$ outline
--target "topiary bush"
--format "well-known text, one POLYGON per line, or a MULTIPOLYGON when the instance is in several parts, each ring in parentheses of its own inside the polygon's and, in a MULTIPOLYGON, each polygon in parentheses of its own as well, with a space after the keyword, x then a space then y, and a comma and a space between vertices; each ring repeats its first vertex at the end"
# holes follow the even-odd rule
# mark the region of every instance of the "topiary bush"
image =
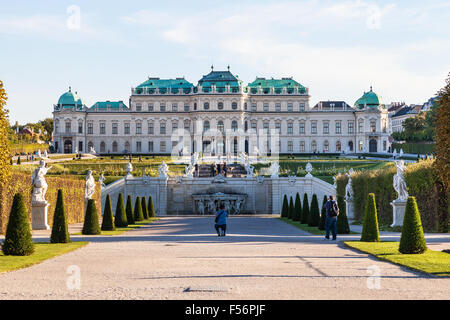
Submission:
POLYGON ((124 206, 123 196, 121 192, 119 194, 116 206, 115 217, 114 223, 116 227, 127 227, 128 225, 127 217, 126 212, 124 206))
POLYGON ((112 212, 112 208, 111 203, 110 196, 109 193, 106 197, 105 204, 101 228, 101 230, 106 231, 114 231, 115 229, 114 221, 112 212))
POLYGON ((150 218, 155 217, 155 212, 153 200, 151 195, 149 198, 148 207, 148 213, 150 218))
POLYGON ((281 216, 283 218, 289 217, 288 216, 289 207, 288 202, 287 197, 288 196, 284 195, 282 207, 281 216))
POLYGON ((141 205, 143 213, 144 220, 147 220, 149 217, 148 211, 147 202, 145 197, 142 197, 141 201, 141 205))
POLYGON ((350 232, 350 228, 348 223, 348 219, 346 213, 346 208, 344 198, 345 197, 339 196, 337 198, 337 203, 339 210, 339 215, 337 219, 337 233, 340 234, 349 234, 350 232))
POLYGON ((127 196, 126 211, 126 215, 128 223, 128 225, 134 224, 135 222, 133 212, 133 207, 132 202, 131 195, 129 195, 127 196))
POLYGON ((293 219, 294 211, 294 205, 292 197, 290 197, 289 204, 288 213, 288 217, 289 219, 293 219))
POLYGON ((65 207, 63 197, 63 193, 62 189, 58 189, 57 198, 53 219, 53 224, 51 232, 50 243, 67 243, 71 242, 68 229, 68 225, 66 216, 65 211, 65 207))
POLYGON ((2 245, 2 250, 5 255, 24 256, 31 255, 34 251, 34 244, 33 244, 27 211, 22 194, 16 193, 14 197, 12 206, 9 217, 5 239, 2 245))
POLYGON ((426 242, 424 236, 420 215, 415 198, 409 195, 406 205, 399 248, 399 251, 404 254, 419 254, 424 253, 427 249, 426 242))
POLYGON ((84 223, 82 231, 83 236, 84 235, 97 235, 101 233, 99 222, 98 214, 96 206, 95 201, 94 199, 89 199, 87 205, 87 206, 84 223))
POLYGON ((300 196, 299 197, 299 193, 297 193, 296 196, 294 207, 294 215, 293 220, 296 221, 300 221, 301 219, 302 212, 300 196))
POLYGON ((367 197, 364 220, 361 237, 360 241, 369 242, 379 242, 379 232, 378 225, 377 212, 375 200, 375 193, 369 193, 367 197))
POLYGON ((309 206, 308 195, 305 193, 303 198, 302 213, 301 223, 303 224, 307 224, 309 220, 310 210, 309 206))
POLYGON ((20 155, 17 159, 17 165, 20 165, 21 164, 21 160, 20 155))
POLYGON ((327 196, 325 194, 322 203, 320 219, 318 229, 321 230, 325 230, 326 212, 325 205, 328 200, 327 196))
POLYGON ((308 225, 314 227, 318 227, 320 219, 320 212, 318 204, 318 202, 316 194, 313 194, 312 198, 310 215, 309 216, 308 225))
POLYGON ((134 221, 136 222, 144 220, 144 219, 141 202, 141 198, 139 196, 137 197, 136 197, 134 209, 134 221))

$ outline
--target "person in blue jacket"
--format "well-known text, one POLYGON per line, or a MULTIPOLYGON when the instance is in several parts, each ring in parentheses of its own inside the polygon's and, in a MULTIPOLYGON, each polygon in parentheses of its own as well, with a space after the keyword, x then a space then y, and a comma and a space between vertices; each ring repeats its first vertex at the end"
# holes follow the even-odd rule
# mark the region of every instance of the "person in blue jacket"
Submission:
POLYGON ((226 226, 227 222, 228 212, 224 210, 225 207, 223 203, 219 206, 219 210, 216 214, 215 223, 215 228, 217 232, 218 236, 225 236, 226 234, 226 226))

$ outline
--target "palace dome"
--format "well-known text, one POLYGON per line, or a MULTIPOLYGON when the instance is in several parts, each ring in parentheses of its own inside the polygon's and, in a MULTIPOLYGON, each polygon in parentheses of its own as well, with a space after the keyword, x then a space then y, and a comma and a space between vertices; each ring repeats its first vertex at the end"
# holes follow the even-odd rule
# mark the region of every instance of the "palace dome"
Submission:
POLYGON ((58 101, 58 105, 60 105, 64 107, 72 107, 77 106, 81 107, 83 105, 83 101, 82 100, 77 94, 72 92, 70 87, 69 86, 69 91, 66 92, 61 95, 58 101))
POLYGON ((379 95, 372 91, 372 87, 371 87, 369 92, 364 92, 363 96, 356 101, 355 103, 355 107, 359 109, 362 109, 366 107, 371 108, 378 108, 382 103, 381 97, 379 95))

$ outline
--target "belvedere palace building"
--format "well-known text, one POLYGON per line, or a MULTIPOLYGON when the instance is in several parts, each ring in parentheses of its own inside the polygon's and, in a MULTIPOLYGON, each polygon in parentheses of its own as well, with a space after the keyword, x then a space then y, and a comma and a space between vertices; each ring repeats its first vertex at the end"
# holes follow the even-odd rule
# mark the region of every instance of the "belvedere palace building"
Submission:
POLYGON ((309 103, 309 90, 292 78, 273 79, 259 78, 247 85, 229 71, 214 71, 211 66, 211 72, 200 79, 196 85, 183 78, 170 79, 150 78, 132 89, 128 107, 123 101, 100 101, 90 107, 86 106, 78 95, 69 88, 69 92, 63 93, 54 107, 53 116, 54 120, 53 145, 56 151, 67 153, 95 151, 100 154, 190 154, 195 151, 213 155, 237 154, 242 151, 250 154, 269 153, 293 154, 310 153, 338 153, 387 152, 389 147, 388 111, 372 88, 351 106, 342 101, 323 101, 311 107, 309 103))

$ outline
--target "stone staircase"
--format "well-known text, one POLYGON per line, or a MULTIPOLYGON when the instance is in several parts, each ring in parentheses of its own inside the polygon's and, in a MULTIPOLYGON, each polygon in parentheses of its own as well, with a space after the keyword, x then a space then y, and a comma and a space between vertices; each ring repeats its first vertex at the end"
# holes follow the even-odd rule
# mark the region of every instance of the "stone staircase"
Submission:
MULTIPOLYGON (((242 165, 238 164, 229 164, 228 167, 227 177, 245 177, 246 175, 246 171, 244 167, 242 165)), ((211 164, 203 164, 199 165, 199 177, 201 178, 208 177, 212 177, 211 170, 211 164)))

